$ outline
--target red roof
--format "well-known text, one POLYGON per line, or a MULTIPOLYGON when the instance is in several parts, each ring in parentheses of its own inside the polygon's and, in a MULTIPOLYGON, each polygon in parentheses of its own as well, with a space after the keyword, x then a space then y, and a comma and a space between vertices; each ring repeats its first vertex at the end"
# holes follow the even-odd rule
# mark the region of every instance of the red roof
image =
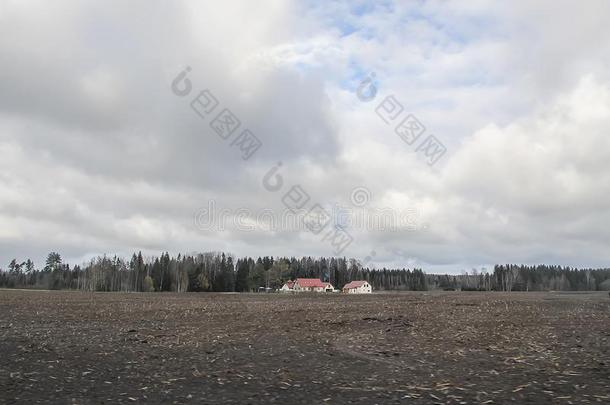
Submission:
POLYGON ((292 281, 287 281, 286 284, 288 288, 293 288, 294 282, 292 281))
POLYGON ((295 285, 298 284, 301 288, 310 287, 318 287, 323 288, 325 287, 325 283, 323 283, 320 279, 310 278, 297 278, 296 282, 295 280, 295 285))
POLYGON ((368 283, 365 281, 353 281, 342 287, 345 289, 349 289, 358 288, 362 286, 366 283, 368 283))

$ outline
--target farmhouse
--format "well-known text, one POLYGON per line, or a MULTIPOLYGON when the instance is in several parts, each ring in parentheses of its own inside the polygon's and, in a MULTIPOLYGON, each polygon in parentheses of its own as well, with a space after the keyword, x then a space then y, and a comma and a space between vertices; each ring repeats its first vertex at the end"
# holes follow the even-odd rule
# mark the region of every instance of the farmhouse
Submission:
POLYGON ((333 292, 334 290, 333 286, 327 282, 323 282, 319 279, 311 278, 298 278, 294 281, 293 288, 294 292, 333 292))
MULTIPOLYGON (((325 282, 325 292, 335 292, 335 290, 331 283, 327 282, 325 282)), ((338 291, 337 289, 336 291, 338 291)))
POLYGON ((366 281, 360 280, 362 281, 353 281, 347 284, 343 288, 343 293, 355 294, 372 293, 372 288, 370 284, 366 281))
POLYGON ((281 287, 280 292, 289 292, 294 291, 293 287, 294 285, 294 281, 289 280, 281 287))

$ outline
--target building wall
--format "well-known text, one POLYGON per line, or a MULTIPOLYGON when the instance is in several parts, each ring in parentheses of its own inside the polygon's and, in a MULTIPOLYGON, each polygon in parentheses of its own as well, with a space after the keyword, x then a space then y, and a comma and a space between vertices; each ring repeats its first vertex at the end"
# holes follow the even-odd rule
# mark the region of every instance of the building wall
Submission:
POLYGON ((367 284, 356 288, 350 289, 347 290, 347 293, 350 294, 355 294, 372 293, 372 289, 370 285, 371 284, 367 284))
POLYGON ((323 287, 302 287, 298 285, 294 284, 296 285, 293 287, 295 291, 302 292, 323 292, 325 291, 323 287))

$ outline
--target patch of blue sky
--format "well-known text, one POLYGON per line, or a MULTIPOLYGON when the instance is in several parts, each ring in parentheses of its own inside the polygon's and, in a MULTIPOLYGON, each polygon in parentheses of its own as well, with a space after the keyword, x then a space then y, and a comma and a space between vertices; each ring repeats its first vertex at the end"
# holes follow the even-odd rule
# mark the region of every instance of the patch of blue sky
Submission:
POLYGON ((372 33, 366 30, 360 20, 367 15, 382 12, 391 12, 394 8, 393 1, 388 0, 384 1, 371 1, 363 0, 346 3, 329 1, 309 0, 304 3, 305 9, 311 11, 319 16, 321 22, 329 28, 337 29, 342 37, 348 36, 358 32, 358 33, 367 37, 371 37, 372 33))
POLYGON ((370 13, 375 10, 375 3, 370 1, 358 1, 350 4, 350 13, 357 16, 362 16, 370 13))
POLYGON ((372 84, 380 91, 380 82, 377 71, 376 73, 372 67, 366 67, 355 60, 351 59, 346 68, 346 74, 343 79, 339 80, 337 84, 341 89, 353 92, 357 90, 362 81, 366 79, 371 73, 375 72, 375 77, 372 84))
POLYGON ((431 15, 424 13, 421 9, 417 8, 410 8, 400 15, 397 21, 400 23, 407 24, 414 21, 422 21, 433 27, 433 28, 440 29, 442 28, 442 23, 438 21, 431 15))
POLYGON ((443 15, 426 13, 421 9, 417 8, 413 8, 408 10, 398 18, 399 23, 406 25, 413 22, 423 22, 435 30, 443 36, 443 41, 434 41, 437 45, 445 44, 453 46, 458 45, 465 45, 485 39, 505 39, 507 36, 497 18, 492 15, 483 14, 477 15, 443 15))
POLYGON ((359 23, 358 19, 350 15, 333 15, 328 18, 326 23, 328 28, 335 30, 339 32, 340 37, 346 37, 355 34, 359 34, 363 27, 359 23))
POLYGON ((508 38, 507 34, 503 32, 501 27, 492 17, 472 16, 463 19, 459 24, 443 24, 441 28, 442 30, 452 42, 464 45, 476 42, 494 40, 500 40, 508 38))
POLYGON ((345 37, 353 34, 359 31, 359 28, 346 21, 338 21, 336 25, 335 25, 338 30, 340 31, 340 35, 341 37, 345 37))
POLYGON ((394 10, 394 2, 390 0, 382 1, 372 1, 363 0, 359 1, 350 3, 350 13, 356 16, 363 16, 368 14, 372 14, 376 12, 383 11, 387 12, 394 10))

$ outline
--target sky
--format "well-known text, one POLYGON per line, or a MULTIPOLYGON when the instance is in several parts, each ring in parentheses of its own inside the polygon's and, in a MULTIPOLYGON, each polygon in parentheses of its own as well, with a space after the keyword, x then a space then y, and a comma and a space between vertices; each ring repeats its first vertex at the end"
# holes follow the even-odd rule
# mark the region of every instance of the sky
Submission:
POLYGON ((556 264, 582 267, 607 267, 610 259, 610 25, 609 1, 450 2, 446 1, 298 1, 280 0, 204 2, 0 0, 0 267, 6 268, 10 260, 32 258, 40 268, 48 251, 58 251, 67 263, 79 264, 98 254, 119 255, 223 251, 239 256, 342 256, 356 258, 370 267, 419 267, 426 271, 457 273, 474 268, 491 268, 495 263, 556 264))

